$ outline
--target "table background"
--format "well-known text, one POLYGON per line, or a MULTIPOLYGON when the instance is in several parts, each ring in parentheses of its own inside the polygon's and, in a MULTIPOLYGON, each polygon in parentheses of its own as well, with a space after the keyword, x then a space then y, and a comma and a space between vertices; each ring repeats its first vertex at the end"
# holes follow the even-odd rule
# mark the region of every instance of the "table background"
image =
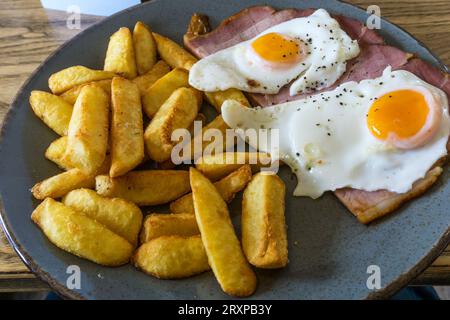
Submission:
MULTIPOLYGON (((69 30, 66 25, 67 13, 63 12, 43 9, 39 0, 1 0, 0 7, 0 126, 14 96, 22 84, 44 59, 60 45, 81 30, 69 30)), ((450 0, 444 0, 357 0, 348 2, 355 4, 365 9, 370 5, 377 4, 381 9, 381 16, 404 28, 431 49, 446 65, 450 66, 450 0)), ((33 275, 21 261, 7 242, 2 231, 0 229, 0 292, 7 292, 14 291, 18 292, 48 290, 47 286, 33 275)), ((450 246, 413 284, 450 285, 450 246)), ((103 18, 102 17, 82 15, 81 26, 83 30, 103 18)))

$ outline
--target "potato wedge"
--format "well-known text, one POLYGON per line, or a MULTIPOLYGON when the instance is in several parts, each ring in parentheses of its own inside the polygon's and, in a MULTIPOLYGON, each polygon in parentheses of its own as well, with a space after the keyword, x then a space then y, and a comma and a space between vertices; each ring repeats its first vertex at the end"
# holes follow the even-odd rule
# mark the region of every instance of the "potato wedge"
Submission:
POLYGON ((230 295, 242 297, 251 295, 255 291, 257 282, 256 277, 245 258, 231 222, 227 206, 219 193, 212 183, 196 169, 192 167, 190 169, 190 180, 192 191, 196 218, 200 231, 203 244, 211 267, 223 291, 230 295))
POLYGON ((123 199, 117 198, 106 198, 99 195, 94 190, 84 189, 77 189, 66 194, 62 200, 63 204, 76 210, 84 214, 90 218, 102 224, 113 232, 130 242, 133 246, 137 246, 137 241, 143 218, 141 211, 136 205, 123 199))
POLYGON ((207 101, 215 108, 218 113, 221 113, 221 108, 224 101, 229 100, 235 100, 244 106, 251 107, 250 103, 242 91, 232 88, 224 91, 210 92, 205 92, 205 96, 207 101))
POLYGON ((68 90, 59 96, 72 105, 74 105, 79 94, 80 94, 81 90, 85 85, 89 84, 93 84, 99 87, 101 87, 109 96, 111 93, 111 79, 107 79, 103 80, 95 81, 84 84, 78 85, 68 90))
POLYGON ((140 21, 138 21, 135 25, 133 32, 133 39, 134 45, 137 70, 139 75, 142 75, 146 73, 153 67, 157 60, 157 55, 156 44, 153 38, 150 28, 145 24, 140 21))
POLYGON ((63 136, 52 142, 46 150, 45 153, 45 157, 56 164, 61 168, 65 170, 68 170, 74 168, 66 161, 64 161, 64 155, 66 150, 67 144, 67 136, 63 136))
POLYGON ((101 70, 95 70, 82 66, 72 66, 51 75, 48 81, 50 90, 55 94, 60 94, 76 86, 90 82, 108 79, 112 79, 114 75, 114 72, 107 71, 101 70))
POLYGON ((158 52, 161 58, 166 62, 173 68, 182 68, 189 71, 193 64, 197 62, 196 58, 175 42, 168 38, 155 33, 152 34, 156 42, 158 52))
POLYGON ((31 92, 29 102, 33 111, 44 123, 58 134, 62 136, 67 135, 69 125, 73 110, 73 106, 60 97, 47 92, 35 90, 31 92))
POLYGON ((105 159, 108 141, 109 109, 109 97, 101 88, 94 85, 85 85, 82 89, 74 107, 74 111, 69 125, 67 147, 64 158, 69 163, 74 167, 78 168, 86 174, 91 174, 97 170, 101 166, 105 159))
POLYGON ((178 68, 174 69, 162 77, 147 89, 145 93, 142 97, 142 102, 144 111, 149 118, 152 118, 163 104, 176 89, 183 87, 189 87, 188 80, 188 72, 182 69, 178 68))
POLYGON ((288 248, 285 219, 285 186, 283 181, 275 174, 270 174, 258 173, 253 178, 245 190, 243 196, 241 225, 242 243, 243 250, 249 262, 253 265, 260 268, 280 268, 286 266, 288 262, 288 248))
POLYGON ((226 148, 226 143, 223 142, 225 136, 226 138, 226 131, 230 127, 226 124, 221 115, 219 115, 212 121, 202 128, 201 134, 194 135, 190 143, 191 156, 189 157, 194 160, 195 160, 202 156, 206 148, 209 148, 217 143, 213 138, 211 142, 206 136, 205 133, 212 129, 217 130, 220 132, 222 139, 219 144, 217 148, 221 147, 220 150, 221 154, 226 148))
MULTIPOLYGON (((232 201, 237 193, 245 188, 248 183, 252 177, 252 173, 250 165, 244 165, 238 169, 222 179, 218 181, 214 184, 222 198, 228 203, 232 201)), ((192 192, 170 203, 170 211, 174 213, 187 213, 194 214, 195 212, 193 203, 192 192)))
POLYGON ((58 198, 62 197, 69 192, 76 189, 83 188, 91 188, 95 187, 95 177, 92 175, 87 175, 78 169, 74 168, 67 171, 51 177, 44 180, 34 185, 31 191, 34 197, 41 200, 49 197, 54 198, 58 198))
POLYGON ((177 235, 180 236, 187 237, 200 234, 194 214, 189 213, 169 214, 152 213, 145 218, 140 236, 140 242, 144 243, 156 238, 163 236, 177 235))
POLYGON ((101 224, 81 213, 50 198, 47 198, 34 210, 31 216, 32 220, 39 226, 51 242, 61 249, 80 257, 105 266, 117 266, 125 264, 128 262, 133 252, 133 246, 127 241, 111 231, 101 224))
POLYGON ((179 279, 188 277, 210 270, 207 257, 201 239, 199 235, 187 237, 172 235, 173 236, 163 236, 152 240, 141 245, 136 252, 133 258, 134 265, 139 269, 146 273, 161 279, 179 279))
POLYGON ((165 75, 171 70, 169 66, 163 60, 159 60, 151 69, 151 70, 144 74, 137 77, 132 80, 138 87, 141 95, 144 95, 148 88, 152 85, 159 79, 165 75))
POLYGON ((137 70, 135 58, 133 39, 131 31, 127 27, 122 27, 110 37, 104 65, 104 70, 113 72, 126 78, 131 79, 135 78, 137 75, 137 70))
POLYGON ((190 191, 189 174, 187 171, 177 170, 148 170, 146 171, 132 171, 123 176, 116 178, 111 178, 106 175, 100 175, 96 177, 96 190, 100 195, 108 197, 119 197, 135 203, 139 206, 154 205, 164 204, 176 199, 190 191))
POLYGON ((111 141, 111 162, 110 177, 116 177, 122 175, 131 170, 141 163, 144 158, 144 144, 143 119, 140 95, 137 85, 127 79, 116 77, 112 81, 112 106, 111 129, 110 135, 111 141))
POLYGON ((76 168, 70 169, 67 171, 53 176, 35 184, 31 190, 33 195, 37 199, 44 199, 48 197, 53 198, 58 198, 62 197, 72 190, 83 188, 95 188, 95 176, 98 174, 104 174, 109 171, 110 161, 108 156, 101 167, 96 173, 88 175, 76 168))
POLYGON ((176 142, 171 140, 171 136, 173 131, 181 128, 188 129, 195 119, 201 106, 202 96, 197 90, 183 87, 175 90, 157 112, 145 131, 145 141, 146 149, 150 158, 157 162, 163 162, 170 159, 172 149, 176 142))
POLYGON ((245 164, 250 164, 254 173, 259 171, 263 167, 269 167, 271 163, 270 160, 270 155, 265 153, 249 152, 227 152, 209 156, 205 156, 197 160, 196 167, 200 172, 213 181, 220 179, 241 167, 245 164))

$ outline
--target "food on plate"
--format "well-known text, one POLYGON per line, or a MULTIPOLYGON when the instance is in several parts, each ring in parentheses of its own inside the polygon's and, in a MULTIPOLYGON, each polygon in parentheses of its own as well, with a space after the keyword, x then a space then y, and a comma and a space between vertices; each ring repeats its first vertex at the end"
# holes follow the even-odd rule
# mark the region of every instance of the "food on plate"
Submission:
POLYGON ((156 238, 163 236, 178 235, 178 236, 187 237, 200 234, 195 217, 192 213, 163 214, 157 213, 151 213, 145 217, 140 236, 140 242, 144 243, 156 238))
POLYGON ((192 66, 189 76, 190 85, 200 90, 207 91, 216 91, 234 88, 248 92, 272 94, 278 93, 283 86, 290 83, 290 95, 292 96, 326 88, 334 84, 346 70, 346 62, 359 54, 359 47, 357 41, 350 38, 335 19, 331 18, 327 11, 318 8, 311 16, 292 19, 269 28, 251 39, 212 54, 200 60, 192 66))
POLYGON ((205 156, 199 159, 196 164, 196 168, 204 175, 213 181, 215 181, 222 178, 246 164, 251 164, 253 172, 257 172, 263 167, 270 167, 272 159, 269 154, 265 153, 251 152, 226 152, 209 156, 205 156))
POLYGON ((134 48, 137 70, 139 75, 143 75, 152 69, 157 60, 156 44, 153 38, 150 28, 145 24, 140 21, 138 21, 135 25, 133 32, 133 36, 134 48))
POLYGON ((110 37, 105 59, 104 64, 104 70, 113 72, 128 79, 134 79, 137 75, 137 71, 133 39, 131 31, 127 27, 122 27, 110 37))
POLYGON ((67 147, 64 158, 69 163, 74 167, 79 169, 86 174, 91 174, 100 168, 105 159, 108 141, 109 111, 109 98, 105 92, 101 88, 94 85, 87 85, 83 87, 75 104, 73 114, 70 121, 68 132, 67 147))
POLYGON ((152 85, 148 88, 142 98, 143 109, 148 117, 152 118, 157 112, 162 105, 169 97, 175 90, 184 87, 189 87, 188 82, 188 73, 185 69, 177 68, 169 72, 159 79, 152 85))
POLYGON ((117 266, 125 264, 128 262, 133 252, 133 247, 128 241, 116 234, 100 223, 79 212, 56 201, 48 197, 34 210, 31 216, 32 220, 39 226, 50 241, 63 250, 101 265, 110 266, 117 266))
POLYGON ((144 158, 144 144, 143 119, 140 95, 137 85, 129 80, 120 77, 116 77, 112 79, 111 92, 112 110, 110 135, 111 143, 111 160, 110 177, 116 177, 122 175, 131 170, 141 163, 144 158))
POLYGON ((141 95, 144 95, 147 89, 152 85, 159 79, 169 72, 171 70, 169 66, 163 60, 159 60, 147 73, 141 75, 137 77, 132 80, 138 87, 141 95))
POLYGON ((182 48, 176 43, 170 39, 156 33, 153 33, 153 36, 156 42, 158 52, 161 58, 166 62, 173 68, 181 68, 186 70, 190 70, 191 66, 198 60, 188 52, 182 48))
POLYGON ((94 191, 89 189, 77 189, 66 194, 62 200, 63 204, 76 210, 84 214, 90 218, 100 223, 135 246, 137 244, 138 236, 142 222, 142 214, 140 209, 135 204, 119 198, 106 198, 99 195, 94 191))
POLYGON ((223 120, 222 116, 219 115, 202 128, 200 133, 194 132, 193 137, 187 150, 190 150, 190 155, 182 155, 182 158, 189 157, 187 158, 195 160, 197 159, 207 152, 211 151, 211 154, 215 154, 214 150, 218 150, 221 154, 225 150, 227 145, 224 141, 223 137, 226 137, 226 130, 230 128, 223 120), (223 139, 216 141, 215 137, 212 136, 212 133, 217 133, 223 139))
POLYGON ((235 100, 242 104, 247 106, 250 107, 250 104, 245 96, 242 92, 236 89, 232 88, 224 91, 206 92, 204 93, 207 101, 213 106, 215 107, 216 111, 220 113, 221 111, 221 107, 224 101, 229 100, 235 100))
POLYGON ((172 132, 177 129, 188 129, 195 119, 201 106, 202 98, 201 93, 194 89, 184 87, 175 90, 159 109, 146 129, 144 138, 147 151, 150 158, 157 162, 163 162, 171 158, 172 149, 177 142, 172 140, 172 132))
POLYGON ((241 224, 242 244, 243 250, 249 262, 253 265, 260 268, 280 268, 286 266, 288 262, 288 256, 287 239, 285 219, 285 186, 283 181, 275 174, 270 174, 258 173, 253 178, 245 190, 243 195, 241 224))
POLYGON ((89 84, 93 84, 97 86, 102 88, 107 94, 111 94, 111 79, 104 79, 106 80, 102 80, 94 81, 79 85, 75 86, 61 94, 62 95, 59 96, 72 105, 74 105, 79 94, 80 94, 81 90, 85 85, 89 84))
MULTIPOLYGON (((231 202, 234 198, 237 193, 245 188, 252 177, 252 173, 250 165, 243 165, 238 169, 228 175, 222 179, 214 183, 214 185, 221 196, 227 203, 231 202)), ((190 193, 174 201, 170 204, 170 208, 171 212, 176 213, 189 213, 193 214, 195 213, 193 202, 192 193, 190 193)))
POLYGON ((37 183, 32 187, 31 191, 34 197, 41 200, 48 197, 53 198, 58 198, 62 197, 72 190, 83 188, 95 188, 95 176, 98 174, 104 174, 109 171, 110 163, 109 157, 107 157, 101 167, 97 171, 92 174, 86 174, 77 168, 73 168, 37 183))
POLYGON ((98 175, 96 178, 96 190, 98 194, 108 197, 117 197, 125 199, 134 203, 139 206, 149 206, 167 203, 176 199, 190 191, 189 176, 188 171, 178 170, 145 170, 141 171, 132 171, 122 176, 116 178, 112 178, 107 175, 98 175))
MULTIPOLYGON (((296 196, 320 197, 325 191, 348 187, 369 191, 386 190, 397 193, 405 193, 411 190, 413 183, 423 177, 436 161, 447 155, 447 144, 450 132, 450 120, 447 97, 443 91, 423 81, 412 73, 405 71, 392 71, 389 66, 379 78, 358 82, 347 82, 328 92, 310 96, 304 99, 261 109, 249 109, 234 101, 226 101, 222 108, 224 121, 232 128, 260 128, 261 123, 270 131, 278 128, 280 139, 279 157, 290 166, 297 176, 299 182, 294 192, 296 196)), ((271 153, 270 146, 264 142, 259 144, 250 136, 249 144, 261 151, 271 153)))
POLYGON ((245 258, 238 239, 233 228, 226 203, 212 183, 197 170, 191 167, 190 170, 190 180, 192 191, 196 218, 200 231, 201 237, 208 259, 210 265, 223 291, 230 295, 242 297, 249 296, 255 291, 257 282, 256 277, 245 258))
POLYGON ((369 192, 348 188, 336 190, 335 194, 342 202, 356 217, 362 224, 367 224, 393 211, 398 208, 404 203, 421 195, 433 185, 442 173, 443 169, 439 166, 428 171, 425 177, 416 181, 410 190, 405 193, 399 194, 387 191, 388 190, 378 190, 373 192, 369 192))
POLYGON ((178 279, 185 278, 210 270, 207 257, 201 239, 199 235, 188 237, 173 235, 171 236, 162 236, 145 243, 140 246, 134 255, 133 260, 135 266, 139 269, 146 273, 161 279, 178 279))
POLYGON ((114 73, 109 71, 99 70, 95 70, 82 66, 73 66, 55 73, 50 76, 48 83, 50 90, 55 94, 60 94, 70 89, 79 85, 95 81, 103 80, 108 79, 113 79, 114 73))
POLYGON ((65 161, 64 160, 64 156, 67 145, 67 136, 63 136, 53 141, 46 150, 45 153, 45 157, 56 164, 61 168, 65 170, 68 170, 72 168, 70 164, 65 161))
MULTIPOLYGON (((183 48, 173 41, 158 34, 153 33, 158 47, 158 51, 162 59, 168 63, 172 68, 182 68, 188 71, 198 60, 183 48)), ((226 100, 231 99, 235 99, 244 104, 250 106, 246 97, 241 91, 234 89, 230 89, 225 91, 209 92, 205 92, 205 96, 210 104, 214 106, 219 113, 220 113, 221 104, 226 100)))
POLYGON ((30 105, 36 116, 38 116, 44 123, 58 134, 62 136, 67 135, 69 124, 73 110, 73 106, 61 98, 52 94, 42 91, 33 90, 31 93, 29 101, 30 105))

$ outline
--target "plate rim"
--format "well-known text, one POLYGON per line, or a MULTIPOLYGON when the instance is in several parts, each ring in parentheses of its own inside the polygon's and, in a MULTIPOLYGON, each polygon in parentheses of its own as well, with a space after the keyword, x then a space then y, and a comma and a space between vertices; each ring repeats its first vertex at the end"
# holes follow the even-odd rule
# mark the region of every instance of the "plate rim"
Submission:
MULTIPOLYGON (((41 268, 28 253, 12 232, 10 232, 9 222, 5 212, 2 199, 2 195, 0 193, 0 225, 9 243, 22 261, 30 270, 36 276, 65 299, 84 300, 88 299, 81 294, 64 286, 41 268)), ((368 294, 364 299, 373 300, 378 300, 385 299, 393 295, 423 272, 446 248, 450 243, 450 224, 447 229, 433 245, 428 253, 422 257, 419 261, 404 273, 400 274, 385 287, 368 294)), ((124 14, 137 8, 152 4, 162 0, 151 0, 151 1, 135 5, 108 16, 81 31, 74 36, 63 43, 56 49, 48 55, 28 77, 20 87, 12 100, 6 113, 0 129, 0 151, 5 131, 9 121, 17 107, 17 101, 33 78, 43 69, 52 58, 60 53, 67 45, 111 20, 116 16, 124 14)), ((396 28, 413 40, 432 57, 436 60, 439 69, 443 72, 450 73, 450 68, 420 40, 402 27, 381 17, 381 22, 396 28)), ((337 0, 341 5, 353 7, 354 9, 365 12, 362 8, 346 1, 337 0)), ((264 3, 260 5, 268 5, 276 8, 276 4, 264 3)))

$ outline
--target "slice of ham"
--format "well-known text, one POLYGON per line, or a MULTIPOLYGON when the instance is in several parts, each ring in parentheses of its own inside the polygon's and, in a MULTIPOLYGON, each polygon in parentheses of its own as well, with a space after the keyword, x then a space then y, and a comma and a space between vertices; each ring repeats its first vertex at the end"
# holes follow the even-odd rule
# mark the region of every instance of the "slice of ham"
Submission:
MULTIPOLYGON (((409 59, 413 56, 394 47, 384 45, 384 41, 375 31, 367 29, 363 24, 356 20, 341 16, 335 16, 336 20, 352 39, 356 39, 361 47, 361 54, 348 63, 346 72, 333 87, 325 89, 331 90, 341 83, 379 77, 387 66, 412 72, 427 82, 445 91, 450 98, 450 84, 449 75, 417 58, 409 59)), ((308 16, 315 10, 311 9, 306 10, 290 9, 277 11, 271 7, 265 6, 258 6, 246 9, 227 19, 214 30, 206 34, 193 37, 185 37, 185 46, 195 55, 200 58, 204 57, 217 51, 252 38, 266 29, 274 25, 293 18, 308 16)), ((416 182, 411 190, 404 194, 398 194, 384 190, 369 192, 348 188, 336 190, 335 193, 339 200, 357 217, 359 221, 366 224, 391 212, 399 207, 404 203, 420 195, 432 186, 442 172, 442 167, 436 166, 428 172, 424 178, 416 182)), ((276 95, 248 94, 251 101, 257 105, 266 106, 302 98, 303 96, 289 97, 288 85, 276 95)), ((450 140, 447 148, 450 150, 450 140)))
POLYGON ((369 192, 348 188, 346 188, 335 191, 335 194, 338 198, 357 218, 362 224, 367 224, 397 209, 404 203, 423 194, 427 190, 435 183, 443 171, 441 167, 435 167, 427 173, 425 177, 415 182, 412 189, 408 192, 403 194, 397 194, 384 190, 369 192))
MULTIPOLYGON (((186 48, 199 58, 205 57, 220 50, 224 49, 250 39, 256 36, 265 30, 275 25, 295 18, 306 17, 313 13, 316 9, 286 9, 278 11, 269 6, 255 6, 243 10, 232 16, 226 19, 216 28, 208 33, 194 37, 185 38, 184 44, 186 48)), ((367 29, 362 23, 354 19, 341 16, 335 16, 337 20, 352 39, 357 40, 361 44, 383 44, 385 40, 374 31, 367 29)))

